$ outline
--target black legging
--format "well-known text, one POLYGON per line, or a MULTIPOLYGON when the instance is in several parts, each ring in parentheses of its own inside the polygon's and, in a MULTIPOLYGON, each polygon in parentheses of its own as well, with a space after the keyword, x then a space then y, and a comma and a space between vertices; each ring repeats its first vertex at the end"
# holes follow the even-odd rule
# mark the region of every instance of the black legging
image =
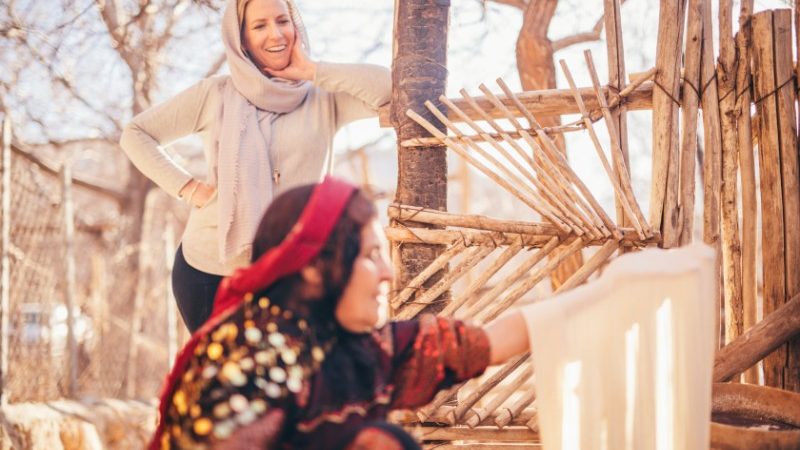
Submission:
POLYGON ((176 250, 172 274, 172 287, 179 311, 187 328, 193 333, 210 317, 217 289, 223 277, 198 270, 188 264, 184 257, 181 246, 176 250))

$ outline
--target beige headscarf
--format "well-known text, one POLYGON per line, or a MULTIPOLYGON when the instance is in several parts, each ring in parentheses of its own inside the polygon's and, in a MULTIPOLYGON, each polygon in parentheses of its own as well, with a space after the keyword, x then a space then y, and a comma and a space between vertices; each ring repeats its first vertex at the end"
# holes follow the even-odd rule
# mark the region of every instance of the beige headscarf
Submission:
MULTIPOLYGON (((218 227, 219 255, 220 262, 224 263, 245 252, 251 251, 252 240, 263 213, 273 198, 272 170, 270 156, 271 130, 272 124, 279 115, 293 111, 304 101, 311 84, 306 81, 292 81, 267 77, 244 53, 241 38, 241 26, 246 0, 228 0, 222 23, 222 37, 231 76, 223 89, 223 106, 217 132, 217 153, 212 156, 211 169, 212 182, 217 184, 219 212, 218 227), (259 126, 257 108, 270 115, 259 126)), ((291 0, 286 0, 298 37, 308 50, 307 36, 297 9, 291 0)))

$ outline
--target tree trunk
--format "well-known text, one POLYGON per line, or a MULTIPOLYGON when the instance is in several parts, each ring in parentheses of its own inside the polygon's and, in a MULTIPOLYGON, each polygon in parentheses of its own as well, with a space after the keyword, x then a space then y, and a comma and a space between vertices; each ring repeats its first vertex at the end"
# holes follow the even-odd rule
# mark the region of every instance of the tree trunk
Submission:
MULTIPOLYGON (((424 106, 424 101, 431 100, 441 110, 445 110, 437 98, 445 93, 447 71, 446 62, 449 0, 395 0, 394 58, 392 70, 393 86, 391 113, 392 121, 397 133, 398 142, 414 138, 427 137, 428 133, 405 114, 408 109, 412 109, 433 123, 439 123, 424 106)), ((398 145, 398 181, 395 202, 438 210, 447 211, 447 172, 446 147, 441 145, 403 148, 398 145)), ((401 288, 432 262, 443 250, 443 246, 420 244, 399 244, 394 255, 397 272, 394 289, 401 288)), ((450 298, 447 292, 423 312, 436 312, 443 308, 443 300, 450 298)), ((426 281, 422 289, 430 287, 444 275, 446 268, 426 281)), ((414 226, 429 226, 421 223, 414 226)))
MULTIPOLYGON (((552 89, 556 88, 556 77, 553 46, 547 35, 548 30, 559 0, 530 0, 523 14, 523 23, 516 45, 517 65, 523 90, 533 90, 552 89)), ((582 254, 578 251, 561 263, 551 275, 551 283, 553 290, 557 288, 582 266, 583 262, 582 254)), ((561 125, 561 120, 559 116, 537 117, 543 127, 551 127, 561 125)), ((559 149, 566 155, 564 139, 562 134, 557 134, 552 137, 559 149)))

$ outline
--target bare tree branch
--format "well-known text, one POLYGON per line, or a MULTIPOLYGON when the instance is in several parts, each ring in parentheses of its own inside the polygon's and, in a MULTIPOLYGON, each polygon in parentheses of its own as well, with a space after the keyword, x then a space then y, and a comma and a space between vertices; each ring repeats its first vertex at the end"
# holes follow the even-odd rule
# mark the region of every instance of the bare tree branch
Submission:
MULTIPOLYGON (((553 53, 576 44, 595 41, 599 40, 604 26, 604 21, 605 15, 602 15, 595 24, 591 31, 579 33, 557 40, 552 43, 553 53)), ((620 5, 624 4, 626 0, 621 0, 620 5)))
POLYGON ((528 0, 492 0, 493 2, 510 6, 523 10, 526 8, 529 2, 528 0))

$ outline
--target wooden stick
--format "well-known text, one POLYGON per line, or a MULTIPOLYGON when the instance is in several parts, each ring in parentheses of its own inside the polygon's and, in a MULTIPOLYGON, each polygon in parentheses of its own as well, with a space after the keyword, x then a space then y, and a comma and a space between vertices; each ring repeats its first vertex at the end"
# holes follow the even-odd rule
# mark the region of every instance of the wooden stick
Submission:
MULTIPOLYGON (((759 141, 759 149, 761 178, 762 254, 763 280, 763 312, 765 317, 778 309, 786 298, 785 287, 785 244, 781 165, 777 108, 775 76, 773 21, 773 11, 763 11, 753 16, 753 27, 754 93, 761 121, 759 141)), ((784 365, 787 358, 785 347, 778 349, 764 360, 764 379, 767 386, 782 387, 784 365)))
POLYGON ((487 308, 482 310, 476 315, 475 320, 478 323, 487 323, 494 319, 511 306, 524 295, 550 274, 560 262, 583 248, 583 242, 579 239, 575 238, 570 243, 564 243, 561 247, 561 251, 555 256, 551 256, 546 264, 542 267, 528 275, 521 283, 504 297, 487 308))
MULTIPOLYGON (((619 183, 619 179, 610 166, 598 137, 595 131, 584 104, 577 92, 577 87, 570 71, 564 60, 560 60, 560 64, 570 86, 573 91, 587 130, 606 174, 610 181, 615 194, 615 199, 621 203, 624 210, 631 220, 641 239, 645 238, 641 225, 632 210, 627 197, 623 193, 619 183)), ((597 101, 601 101, 600 97, 597 101)))
MULTIPOLYGON (((443 407, 443 405, 449 401, 454 400, 460 388, 464 386, 467 382, 466 380, 438 393, 432 402, 416 411, 416 416, 420 422, 425 422, 432 417, 445 417, 446 413, 452 409, 452 406, 443 407), (440 411, 441 409, 445 409, 445 411, 440 411)), ((436 422, 436 420, 431 420, 431 422, 436 422)))
POLYGON ((700 71, 702 50, 701 46, 703 33, 703 11, 702 0, 689 0, 688 4, 687 31, 684 75, 683 82, 684 86, 682 98, 682 122, 681 127, 682 133, 680 147, 680 198, 679 207, 682 212, 681 217, 679 244, 686 245, 692 242, 694 233, 696 169, 698 114, 701 87, 700 82, 700 71))
MULTIPOLYGON (((529 91, 521 93, 519 97, 529 111, 538 116, 553 116, 578 113, 577 105, 575 105, 574 98, 570 90, 550 89, 544 90, 529 91)), ((652 108, 652 98, 654 87, 653 83, 645 82, 625 94, 625 106, 630 110, 648 110, 652 108)), ((492 105, 487 99, 480 97, 474 98, 485 111, 495 118, 504 118, 503 114, 492 105)), ((588 108, 593 110, 598 108, 592 89, 588 88, 582 88, 581 93, 588 108)), ((379 109, 379 120, 382 127, 391 126, 388 105, 379 109)), ((463 109, 467 106, 459 100, 452 100, 463 109)), ((475 120, 478 116, 470 116, 475 120)), ((455 121, 455 116, 450 118, 455 121)), ((506 106, 511 106, 509 102, 506 106)))
MULTIPOLYGON (((627 141, 627 136, 623 132, 616 128, 618 122, 623 120, 617 120, 613 115, 605 99, 602 95, 601 88, 590 50, 584 52, 587 64, 596 94, 606 121, 612 146, 612 158, 615 165, 615 174, 627 200, 636 218, 635 222, 638 222, 643 230, 645 235, 650 236, 653 232, 643 214, 633 192, 628 164, 628 159, 627 146, 623 147, 623 143, 627 141)), ((621 220, 620 224, 624 226, 632 224, 634 221, 621 220)), ((621 208, 620 213, 625 211, 621 208)))
POLYGON ((12 197, 11 186, 11 144, 12 140, 11 119, 7 111, 2 124, 2 170, 0 174, 0 233, 2 258, 0 262, 0 407, 5 407, 8 403, 10 391, 8 384, 9 379, 10 357, 10 335, 11 275, 11 201, 12 197))
MULTIPOLYGON (((416 138, 407 140, 400 142, 400 146, 405 148, 435 145, 442 145, 445 143, 436 137, 428 137, 426 138, 416 138)), ((550 134, 561 134, 580 131, 586 129, 581 125, 565 125, 556 127, 545 127, 544 132, 550 134)), ((502 138, 499 133, 492 133, 483 132, 473 135, 463 136, 477 142, 489 140, 489 138, 497 140, 502 138)), ((521 135, 515 131, 507 131, 506 133, 513 139, 522 139, 521 135)), ((536 130, 528 129, 528 134, 536 134, 536 130)), ((451 138, 457 141, 462 139, 456 136, 451 136, 451 138)))
POLYGON ((484 381, 464 399, 459 402, 446 416, 452 418, 447 422, 453 423, 462 417, 469 409, 487 393, 524 363, 530 367, 530 353, 526 353, 508 361, 503 365, 487 379, 484 381))
POLYGON ((555 293, 564 292, 581 284, 587 279, 609 259, 619 247, 619 241, 609 240, 588 260, 584 263, 582 267, 577 271, 558 288, 555 293))
POLYGON ((526 423, 526 427, 532 431, 533 432, 538 434, 539 432, 538 415, 538 411, 534 410, 526 423))
MULTIPOLYGON (((482 110, 478 104, 463 88, 460 92, 463 98, 477 114, 499 133, 504 137, 505 141, 515 149, 517 153, 541 174, 545 174, 553 177, 557 185, 564 189, 567 195, 580 206, 584 206, 585 202, 578 200, 573 193, 569 182, 563 177, 558 176, 559 170, 555 167, 550 167, 546 164, 538 166, 535 159, 528 156, 525 150, 514 140, 510 138, 494 119, 482 110)), ((584 208, 588 215, 592 220, 593 226, 590 233, 597 239, 599 233, 606 236, 608 232, 604 230, 602 223, 589 208, 584 208)), ((511 121, 516 125, 519 133, 533 149, 538 149, 538 145, 533 140, 527 132, 515 121, 511 121)), ((441 100, 450 108, 455 112, 460 115, 464 114, 457 105, 442 97, 441 100)), ((501 111, 505 111, 507 117, 513 116, 505 107, 494 98, 489 98, 499 107, 501 111)), ((546 134, 542 132, 536 132, 540 137, 547 138, 546 134)))
MULTIPOLYGON (((521 245, 525 247, 536 248, 542 247, 554 236, 549 234, 536 235, 517 233, 506 233, 470 230, 440 230, 416 228, 402 228, 386 227, 385 231, 389 240, 395 242, 449 245, 456 241, 463 241, 467 247, 475 245, 496 247, 503 245, 521 245)), ((634 230, 621 230, 624 234, 620 246, 631 247, 644 247, 659 243, 660 235, 656 233, 653 237, 643 241, 639 240, 634 230)), ((600 246, 606 243, 607 239, 584 242, 585 246, 600 246)), ((566 238, 568 234, 561 235, 566 238)))
MULTIPOLYGON (((610 233, 598 214, 572 189, 572 185, 563 167, 551 159, 543 156, 543 151, 537 142, 517 120, 510 120, 526 142, 535 152, 535 161, 540 163, 531 162, 539 171, 543 172, 554 179, 558 185, 564 187, 566 194, 581 208, 587 213, 588 217, 592 218, 595 228, 600 230, 604 236, 609 236, 610 233)), ((537 121, 529 119, 530 114, 500 78, 496 81, 512 100, 519 110, 532 125, 537 121)), ((513 114, 502 103, 498 98, 481 84, 480 89, 485 92, 490 100, 509 117, 513 118, 513 114)), ((466 91, 462 89, 461 94, 474 110, 480 109, 477 104, 466 91)), ((500 131, 501 127, 484 112, 482 117, 494 128, 500 131)), ((539 139, 550 139, 546 133, 536 132, 539 139)), ((544 130, 537 124, 537 129, 544 130)))
POLYGON ((474 318, 483 311, 508 289, 524 277, 528 275, 535 265, 542 261, 545 257, 551 254, 559 245, 559 239, 554 237, 540 250, 536 252, 526 259, 510 274, 482 295, 480 300, 474 304, 464 316, 474 318))
MULTIPOLYGON (((619 239, 617 225, 608 217, 603 209, 580 178, 576 175, 566 160, 563 154, 556 148, 555 144, 545 133, 538 133, 538 141, 534 141, 532 137, 522 130, 519 130, 525 139, 532 147, 541 152, 549 158, 567 179, 571 181, 578 189, 585 199, 591 206, 591 211, 598 216, 600 220, 607 228, 615 238, 619 239), (544 145, 537 145, 539 141, 544 145)), ((498 78, 497 83, 519 111, 529 122, 536 130, 540 130, 541 126, 532 114, 510 90, 506 84, 498 78)), ((495 103, 500 100, 484 87, 481 88, 495 103)))
MULTIPOLYGON (((613 91, 620 91, 625 88, 625 64, 620 7, 620 0, 604 0, 604 18, 606 34, 606 46, 608 58, 608 80, 610 99, 618 101, 619 95, 613 95, 613 91)), ((617 176, 621 184, 625 183, 625 175, 619 170, 619 166, 630 167, 628 147, 627 116, 627 109, 624 104, 620 108, 614 111, 608 110, 608 104, 605 108, 601 105, 604 115, 607 110, 611 118, 606 120, 611 135, 616 137, 620 152, 612 151, 612 159, 617 172, 617 176)), ((624 214, 621 203, 616 202, 617 222, 622 227, 631 226, 624 214)), ((602 97, 604 103, 606 98, 599 91, 599 81, 595 87, 599 102, 602 97)), ((643 225, 645 221, 639 220, 643 225)), ((612 147, 616 146, 612 142, 612 147)))
POLYGON ((490 266, 483 270, 477 278, 455 298, 451 300, 439 314, 445 316, 453 315, 459 308, 467 302, 479 288, 483 287, 489 279, 510 261, 523 248, 520 244, 508 246, 502 253, 490 266))
POLYGON ((800 332, 800 294, 796 296, 776 309, 756 325, 745 332, 736 339, 718 351, 715 358, 713 378, 716 383, 726 381, 750 367, 782 345, 800 332))
MULTIPOLYGON (((592 224, 588 223, 586 219, 574 214, 569 206, 570 202, 561 193, 558 187, 551 189, 545 186, 527 170, 520 165, 518 161, 493 139, 488 141, 500 154, 516 168, 518 172, 535 186, 539 192, 535 192, 504 165, 488 152, 484 151, 480 146, 473 142, 460 136, 474 151, 493 164, 518 185, 522 185, 529 194, 540 199, 542 194, 547 195, 552 199, 548 203, 561 213, 560 217, 568 223, 579 236, 587 232, 591 233, 592 224)), ((461 133, 454 124, 430 102, 426 102, 425 106, 443 123, 457 135, 461 133)), ((465 116, 463 112, 457 109, 456 113, 463 116, 468 124, 477 132, 481 130, 476 123, 465 116)), ((449 108, 458 108, 448 103, 447 97, 442 97, 442 100, 449 108)), ((529 158, 521 148, 517 151, 523 159, 529 158)), ((506 142, 515 142, 505 134, 506 142)))
POLYGON ((465 247, 463 242, 454 242, 453 245, 443 252, 429 265, 410 281, 407 286, 390 299, 390 303, 393 309, 397 309, 401 306, 419 290, 425 282, 435 274, 441 270, 457 255, 464 251, 465 247))
POLYGON ((418 315, 427 305, 431 303, 447 290, 459 279, 477 264, 486 256, 494 250, 492 247, 474 247, 467 250, 463 260, 454 268, 449 271, 444 277, 428 290, 411 302, 406 302, 404 307, 396 316, 398 320, 405 320, 410 319, 418 315))
MULTIPOLYGON (((757 322, 757 291, 758 287, 757 274, 757 224, 758 212, 757 207, 753 135, 750 118, 751 98, 751 77, 750 50, 752 43, 752 27, 751 22, 753 6, 753 0, 744 0, 742 4, 740 19, 740 30, 736 37, 737 52, 738 56, 736 81, 737 103, 737 138, 742 194, 741 202, 742 212, 742 292, 743 314, 743 332, 749 329, 757 322)), ((744 382, 757 385, 759 376, 758 367, 747 369, 744 375, 744 382)))
MULTIPOLYGON (((496 130, 503 140, 515 150, 522 160, 526 161, 536 172, 548 187, 546 192, 556 195, 560 203, 567 206, 571 214, 577 216, 579 221, 587 232, 597 238, 602 236, 601 231, 588 220, 574 207, 568 194, 571 190, 569 183, 551 176, 547 169, 538 165, 530 155, 490 117, 484 113, 483 118, 496 130)), ((443 96, 439 99, 452 111, 468 124, 477 134, 483 130, 456 105, 449 101, 450 100, 443 96)), ((528 172, 520 166, 512 156, 494 139, 489 139, 488 142, 507 159, 511 161, 520 173, 530 176, 528 172)), ((477 104, 469 103, 474 109, 478 108, 477 104)), ((470 99, 468 93, 465 98, 470 99)))
MULTIPOLYGON (((798 173, 800 166, 798 159, 796 114, 795 107, 796 95, 795 70, 792 53, 792 11, 788 9, 780 9, 773 12, 774 34, 775 75, 777 92, 776 96, 779 131, 781 179, 784 221, 785 267, 785 298, 779 299, 781 303, 800 293, 800 180, 798 173)), ((786 349, 788 359, 784 361, 782 389, 800 392, 800 340, 789 342, 786 349)))
POLYGON ((703 238, 704 242, 718 249, 719 243, 720 215, 721 171, 721 136, 718 85, 716 81, 714 47, 712 32, 712 12, 710 0, 703 0, 703 37, 701 63, 701 78, 702 94, 701 98, 703 114, 704 133, 703 188, 704 205, 703 212, 703 238))
POLYGON ((737 181, 738 145, 738 133, 736 129, 736 65, 735 46, 732 33, 732 0, 721 0, 719 13, 720 23, 720 55, 717 70, 717 79, 720 92, 720 110, 722 137, 721 206, 721 226, 720 230, 722 261, 723 296, 725 316, 725 342, 729 343, 742 333, 743 321, 741 266, 741 246, 739 238, 737 181))
MULTIPOLYGON (((480 441, 487 442, 500 441, 523 441, 528 443, 539 442, 540 436, 523 427, 517 427, 501 430, 493 426, 482 426, 471 429, 466 427, 448 427, 423 426, 419 427, 409 427, 408 431, 423 441, 480 441)), ((519 442, 515 442, 511 450, 519 450, 540 449, 540 446, 530 447, 519 442)), ((449 449, 458 450, 473 449, 475 444, 459 445, 454 444, 449 449)), ((497 450, 497 444, 487 444, 478 448, 484 450, 497 450)), ((438 450, 446 450, 448 446, 437 443, 434 448, 438 450)))
MULTIPOLYGON (((515 119, 513 115, 497 96, 481 83, 478 87, 495 106, 505 113, 509 120, 519 132, 525 141, 534 149, 538 150, 541 155, 541 148, 520 123, 515 119)), ((602 218, 591 213, 594 212, 586 205, 585 211, 595 220, 594 237, 599 238, 603 236, 608 236, 609 232, 603 228, 602 218)), ((558 176, 559 171, 556 164, 552 164, 549 170, 539 169, 541 174, 543 172, 556 178, 564 178, 558 176)), ((566 192, 572 193, 572 189, 568 180, 567 182, 559 182, 566 192)), ((470 97, 466 91, 462 89, 460 94, 469 101, 470 97)), ((489 122, 496 130, 501 128, 493 120, 489 122)), ((550 139, 548 135, 539 133, 539 137, 543 139, 550 139)), ((586 203, 581 203, 577 200, 577 196, 572 195, 573 199, 583 206, 586 203)), ((471 105, 476 109, 477 105, 472 101, 471 105)), ((542 157, 540 161, 546 161, 542 157)), ((615 225, 608 228, 615 228, 615 225)), ((516 141, 512 144, 516 146, 516 141)))
POLYGON ((547 219, 560 228, 565 232, 573 231, 570 227, 558 218, 550 213, 548 208, 538 202, 528 198, 506 180, 498 176, 486 166, 468 154, 468 152, 462 146, 445 135, 425 119, 417 114, 410 110, 406 112, 412 119, 425 128, 433 135, 445 141, 449 147, 475 167, 526 204, 543 217, 547 219))
POLYGON ((494 419, 495 424, 501 429, 505 427, 523 410, 534 402, 536 398, 536 390, 532 389, 526 392, 515 402, 511 406, 495 412, 494 419))
POLYGON ((507 400, 510 396, 526 382, 530 380, 533 374, 533 365, 527 365, 516 371, 515 375, 508 380, 507 384, 496 390, 497 391, 489 403, 479 410, 471 410, 471 414, 465 416, 465 423, 471 428, 475 428, 484 420, 491 416, 503 402, 507 400))
POLYGON ((660 5, 656 61, 655 83, 657 87, 653 92, 653 156, 652 183, 650 201, 650 225, 662 230, 665 238, 663 247, 672 247, 675 243, 675 224, 672 217, 662 217, 677 212, 677 174, 670 175, 670 171, 679 168, 675 158, 678 154, 677 129, 677 106, 674 99, 679 99, 679 57, 681 45, 681 33, 683 22, 683 0, 662 0, 660 5))
POLYGON ((478 215, 464 215, 412 206, 393 203, 388 206, 388 217, 402 222, 407 221, 421 222, 443 226, 452 226, 499 232, 531 234, 557 235, 561 232, 550 223, 514 221, 499 219, 478 215))
MULTIPOLYGON (((569 181, 564 179, 555 166, 546 164, 541 165, 536 162, 545 160, 541 158, 533 159, 527 156, 524 149, 514 140, 506 140, 520 154, 526 157, 530 165, 535 168, 538 174, 546 180, 551 179, 555 190, 563 192, 562 196, 570 197, 570 199, 565 198, 565 202, 574 208, 573 201, 582 207, 586 203, 581 203, 573 192, 569 181)), ((507 118, 514 126, 532 149, 537 149, 539 147, 520 123, 515 119, 513 115, 494 94, 482 84, 479 87, 494 105, 506 114, 507 118)), ((587 222, 589 234, 597 239, 608 235, 608 231, 604 229, 602 224, 588 207, 584 209, 591 221, 587 222)), ((473 109, 477 109, 478 105, 463 88, 460 93, 473 109)), ((490 117, 484 114, 484 118, 495 130, 502 131, 501 127, 490 117)), ((579 211, 575 209, 576 214, 583 217, 579 211)))

